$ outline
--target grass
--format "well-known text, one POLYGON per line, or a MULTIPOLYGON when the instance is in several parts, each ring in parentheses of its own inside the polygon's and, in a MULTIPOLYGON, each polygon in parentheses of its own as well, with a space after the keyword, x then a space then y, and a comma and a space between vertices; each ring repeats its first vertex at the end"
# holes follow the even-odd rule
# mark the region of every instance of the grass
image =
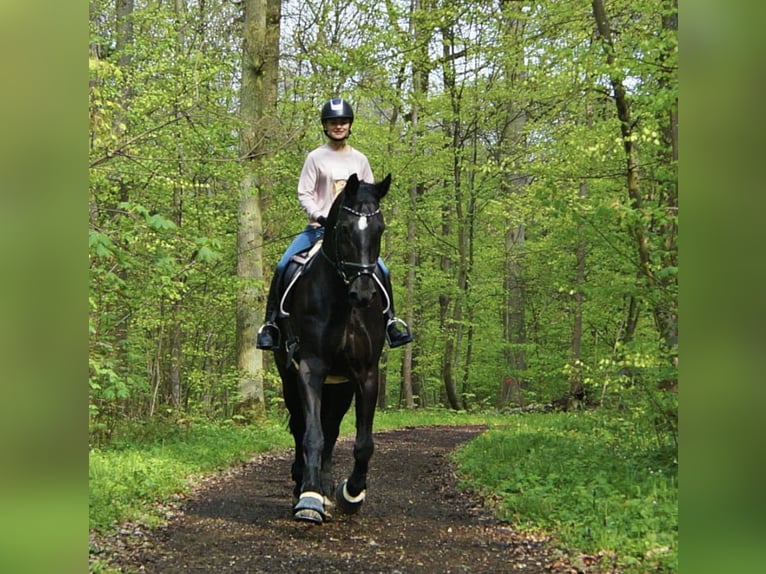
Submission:
POLYGON ((602 556, 605 561, 627 572, 675 572, 678 564, 677 465, 675 447, 659 444, 653 429, 643 424, 642 419, 629 420, 606 412, 593 411, 584 413, 533 414, 509 418, 507 427, 493 429, 462 448, 455 456, 466 485, 476 488, 497 498, 497 513, 521 529, 554 533, 559 544, 571 554, 582 553, 602 556))
POLYGON ((161 429, 155 428, 150 435, 140 435, 136 433, 110 445, 107 449, 92 449, 89 454, 89 516, 90 528, 101 531, 108 529, 125 520, 140 520, 149 524, 156 522, 157 516, 152 512, 156 502, 167 502, 174 496, 188 490, 191 480, 196 476, 228 467, 260 452, 288 447, 293 443, 283 421, 272 421, 259 428, 203 423, 193 423, 186 428, 170 427, 161 429))

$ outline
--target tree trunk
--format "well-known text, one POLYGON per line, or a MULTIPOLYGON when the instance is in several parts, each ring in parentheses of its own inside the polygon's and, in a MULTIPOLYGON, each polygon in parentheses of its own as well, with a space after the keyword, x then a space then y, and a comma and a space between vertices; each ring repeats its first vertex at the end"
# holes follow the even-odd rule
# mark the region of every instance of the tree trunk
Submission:
MULTIPOLYGON (((455 48, 453 24, 442 27, 442 76, 446 93, 450 99, 452 118, 450 122, 445 122, 446 140, 450 142, 450 149, 452 156, 452 207, 444 203, 442 230, 447 241, 453 241, 451 219, 454 215, 457 234, 457 266, 455 278, 456 288, 454 297, 444 293, 440 300, 445 336, 445 345, 442 363, 442 376, 449 408, 457 410, 463 407, 459 396, 455 374, 459 357, 463 317, 463 296, 466 284, 466 238, 462 191, 462 152, 459 91, 456 81, 456 65, 453 53, 455 48), (451 308, 451 317, 447 314, 451 308)), ((442 270, 446 278, 452 274, 453 260, 448 257, 442 257, 442 270)))
MULTIPOLYGON (((506 366, 506 372, 499 395, 498 406, 502 408, 513 402, 523 406, 524 373, 527 368, 527 358, 523 346, 526 342, 526 293, 524 281, 524 263, 526 244, 526 230, 523 221, 513 213, 514 198, 524 194, 527 180, 522 171, 520 160, 512 161, 509 172, 505 174, 502 184, 503 191, 509 204, 505 235, 505 255, 503 273, 504 299, 503 314, 504 361, 506 366)), ((505 36, 505 59, 503 69, 508 91, 514 93, 517 80, 523 80, 523 57, 518 45, 522 30, 522 23, 516 16, 517 6, 508 0, 503 0, 501 4, 504 24, 508 32, 505 36)), ((505 106, 506 123, 503 131, 501 162, 509 158, 523 157, 519 150, 525 145, 524 130, 527 121, 523 103, 517 100, 510 100, 505 106)))
MULTIPOLYGON (((409 217, 407 229, 407 245, 410 250, 407 255, 407 272, 405 276, 405 289, 404 291, 406 302, 405 320, 411 327, 414 322, 414 315, 412 303, 415 284, 415 271, 417 264, 417 254, 414 249, 415 241, 415 230, 414 217, 409 217)), ((414 408, 413 386, 412 381, 413 345, 411 344, 405 346, 402 359, 401 377, 402 390, 404 398, 404 406, 407 408, 414 408)), ((414 210, 415 206, 412 200, 409 209, 414 210)), ((410 196, 412 199, 413 194, 412 185, 410 188, 410 196)))
MULTIPOLYGON (((172 301, 170 319, 171 323, 169 331, 170 340, 169 349, 169 377, 171 404, 174 409, 180 410, 182 405, 183 387, 182 373, 183 361, 182 355, 183 341, 183 333, 181 316, 182 304, 180 299, 172 301)), ((184 0, 175 0, 174 7, 176 17, 178 52, 183 54, 185 41, 185 19, 186 9, 184 0)), ((183 186, 177 183, 174 187, 174 193, 173 204, 175 212, 174 221, 180 230, 183 223, 183 186)), ((178 150, 178 164, 179 182, 184 180, 183 175, 183 163, 181 150, 178 150)), ((180 111, 176 105, 176 115, 180 111)))
POLYGON ((259 418, 265 415, 265 398, 263 384, 263 352, 255 347, 258 326, 263 307, 263 268, 261 250, 262 226, 258 192, 253 174, 247 173, 243 179, 241 191, 243 195, 238 208, 238 276, 242 282, 238 298, 237 313, 237 346, 238 368, 240 372, 239 388, 239 397, 236 412, 248 418, 259 418))
MULTIPOLYGON (((117 23, 116 48, 118 55, 118 65, 125 77, 129 76, 132 63, 132 50, 134 42, 134 27, 133 22, 134 4, 133 0, 117 0, 117 23)), ((122 320, 117 322, 114 331, 115 348, 118 355, 119 375, 127 377, 130 369, 129 365, 130 359, 128 337, 130 331, 131 313, 126 311, 122 320)), ((131 86, 127 85, 122 90, 119 96, 119 111, 115 114, 113 131, 118 139, 123 137, 128 129, 128 120, 126 112, 130 107, 130 101, 133 91, 131 86)), ((118 193, 118 200, 117 205, 128 202, 130 198, 130 186, 124 175, 120 175, 117 183, 118 193)), ((130 297, 122 291, 118 296, 118 305, 121 310, 129 310, 131 306, 130 297)), ((129 274, 126 266, 120 265, 116 274, 125 285, 129 285, 129 274)), ((114 219, 118 220, 124 216, 123 211, 113 206, 115 215, 114 219)), ((130 247, 124 243, 123 248, 127 251, 130 247)), ((134 405, 139 411, 142 407, 134 405)))
MULTIPOLYGON (((576 252, 576 266, 575 289, 573 300, 574 307, 571 346, 571 369, 569 377, 570 395, 573 399, 582 400, 584 395, 584 389, 582 377, 582 336, 583 314, 586 261, 586 244, 582 233, 583 223, 577 222, 578 234, 576 252)), ((579 195, 583 199, 587 197, 587 183, 584 179, 580 185, 579 195)))
MULTIPOLYGON (((638 213, 631 225, 631 231, 636 243, 641 276, 649 287, 660 287, 659 293, 668 292, 666 282, 671 281, 675 282, 675 273, 669 274, 670 279, 657 278, 652 267, 651 246, 649 232, 644 223, 644 202, 639 177, 639 156, 633 132, 634 121, 631 115, 630 102, 621 76, 617 71, 613 71, 610 81, 612 88, 621 131, 626 160, 627 189, 632 208, 638 213)), ((658 331, 673 356, 677 341, 677 316, 675 288, 670 297, 652 298, 652 311, 658 331)), ((602 0, 592 0, 593 13, 599 35, 603 44, 607 63, 612 70, 616 70, 616 48, 613 40, 611 26, 602 0)), ((676 257, 675 234, 672 229, 662 229, 667 243, 662 255, 664 268, 676 266, 676 257)), ((674 226, 677 207, 677 190, 674 182, 666 189, 663 205, 669 212, 670 225, 674 226)), ((662 23, 666 30, 674 30, 677 25, 677 3, 673 0, 666 0, 666 8, 675 8, 676 12, 664 16, 662 23)), ((674 104, 664 135, 674 141, 677 127, 674 123, 675 109, 674 104)))
MULTIPOLYGON (((662 263, 664 268, 678 268, 677 256, 678 252, 677 243, 678 230, 677 226, 678 196, 677 176, 662 182, 661 201, 666 210, 666 223, 659 227, 659 235, 665 239, 663 247, 664 259, 662 263)), ((655 320, 668 352, 671 365, 676 369, 678 365, 678 319, 677 298, 671 297, 667 306, 654 308, 655 320)), ((665 118, 661 118, 663 140, 668 151, 664 159, 668 165, 676 165, 678 160, 678 101, 675 97, 665 118)), ((677 33, 678 25, 678 0, 664 0, 663 5, 662 29, 667 32, 677 33)), ((666 292, 677 293, 677 274, 669 274, 661 281, 666 292)), ((669 78, 664 76, 660 82, 661 89, 670 92, 669 78)), ((670 387, 677 386, 677 376, 673 380, 665 383, 670 387)), ((671 60, 671 54, 666 53, 662 55, 662 62, 671 60)), ((673 49, 666 43, 668 52, 673 49)))
POLYGON ((506 407, 514 396, 521 396, 519 389, 524 387, 523 374, 526 369, 526 354, 521 346, 526 342, 525 307, 525 290, 523 276, 523 262, 525 238, 525 229, 523 225, 513 223, 512 218, 507 219, 507 229, 505 235, 504 288, 503 325, 503 335, 505 343, 503 353, 508 374, 505 378, 500 396, 499 407, 506 407), (506 382, 512 381, 513 385, 506 382))
MULTIPOLYGON (((424 32, 417 23, 416 16, 421 10, 421 0, 411 0, 410 8, 409 31, 414 46, 420 46, 416 53, 412 68, 413 102, 410 114, 411 144, 411 150, 417 154, 420 125, 419 120, 419 102, 427 93, 427 72, 424 67, 427 57, 423 52, 427 44, 421 41, 424 32)), ((415 319, 413 306, 416 278, 416 270, 418 263, 418 253, 416 247, 416 213, 421 186, 417 181, 411 181, 409 187, 409 214, 407 228, 407 244, 409 248, 407 255, 407 274, 405 280, 405 290, 408 302, 405 319, 409 325, 413 326, 415 319)), ((403 400, 405 408, 415 408, 413 382, 413 361, 414 345, 406 345, 403 353, 402 376, 402 392, 403 400)), ((418 403, 423 406, 426 399, 422 388, 418 390, 418 403)))
POLYGON ((387 372, 385 368, 381 368, 379 371, 378 384, 379 389, 378 393, 377 408, 383 410, 387 408, 387 372))
POLYGON ((274 134, 278 133, 276 126, 277 76, 278 66, 281 4, 279 0, 245 0, 244 7, 242 85, 240 91, 240 113, 243 124, 240 140, 240 152, 244 162, 244 171, 241 187, 241 198, 238 210, 238 241, 237 272, 242 284, 238 299, 237 318, 237 340, 238 366, 240 371, 238 413, 248 418, 262 418, 265 414, 265 401, 263 377, 263 354, 255 345, 258 325, 263 314, 265 289, 268 284, 264 281, 262 248, 263 238, 262 207, 271 185, 263 166, 263 161, 270 153, 274 134))
MULTIPOLYGON (((471 171, 468 176, 468 197, 465 215, 465 238, 463 251, 464 271, 464 278, 462 289, 466 310, 465 327, 465 352, 462 373, 462 388, 461 393, 463 408, 467 410, 470 406, 469 399, 474 394, 470 384, 473 353, 474 320, 475 316, 474 311, 472 287, 472 277, 475 261, 474 241, 475 237, 477 198, 475 172, 471 171)), ((471 161, 472 165, 478 165, 478 142, 476 136, 471 137, 472 154, 471 161)))

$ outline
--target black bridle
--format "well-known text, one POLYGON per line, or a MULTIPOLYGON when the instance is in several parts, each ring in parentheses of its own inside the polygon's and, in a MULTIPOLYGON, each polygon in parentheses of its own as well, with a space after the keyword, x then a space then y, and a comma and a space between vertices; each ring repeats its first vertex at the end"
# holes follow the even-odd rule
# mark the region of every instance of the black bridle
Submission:
MULTIPOLYGON (((377 266, 377 261, 367 264, 345 261, 338 257, 339 250, 338 247, 338 236, 333 228, 333 245, 334 257, 328 255, 323 244, 321 251, 322 255, 332 264, 341 278, 347 286, 360 277, 366 275, 374 276, 374 272, 377 266)), ((368 213, 359 212, 343 204, 342 209, 360 218, 363 217, 369 219, 381 213, 379 206, 375 211, 368 213)), ((337 221, 334 227, 337 227, 337 221)))

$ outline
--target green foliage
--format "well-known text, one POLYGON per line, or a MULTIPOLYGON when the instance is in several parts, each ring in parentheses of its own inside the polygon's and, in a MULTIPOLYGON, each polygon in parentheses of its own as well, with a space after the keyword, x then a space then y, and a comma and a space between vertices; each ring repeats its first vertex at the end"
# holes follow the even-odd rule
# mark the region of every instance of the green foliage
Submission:
POLYGON ((614 562, 625 572, 676 571, 678 558, 678 470, 677 451, 673 442, 658 441, 651 422, 639 411, 610 411, 598 410, 574 414, 520 415, 509 419, 507 426, 492 429, 460 450, 456 456, 465 485, 474 487, 497 499, 497 513, 520 528, 554 533, 559 544, 570 552, 603 553, 607 566, 614 562))
MULTIPOLYGON (((379 431, 412 426, 437 426, 483 425, 491 425, 501 424, 506 418, 502 415, 490 412, 474 412, 456 411, 439 407, 412 410, 396 409, 388 409, 377 412, 375 418, 375 429, 379 431)), ((354 427, 349 427, 349 433, 354 427)))
MULTIPOLYGON (((676 378, 673 352, 656 320, 677 314, 677 206, 673 203, 677 167, 666 127, 677 101, 677 34, 661 26, 665 3, 658 0, 611 1, 607 9, 620 38, 611 64, 595 39, 591 5, 571 0, 543 1, 522 10, 513 3, 432 3, 411 14, 409 3, 360 1, 347 5, 283 2, 279 97, 274 115, 278 137, 268 136, 271 156, 261 164, 270 185, 259 191, 264 207, 264 281, 248 285, 263 295, 273 266, 295 233, 306 224, 294 191, 305 153, 324 141, 316 113, 323 100, 334 93, 351 99, 357 112, 351 143, 367 154, 377 177, 392 172, 393 184, 384 206, 387 227, 382 254, 392 271, 398 315, 413 317, 412 379, 419 406, 445 404, 445 368, 456 385, 461 408, 475 410, 495 405, 508 376, 520 380, 525 402, 548 402, 567 393, 574 378, 581 375, 590 402, 640 404, 658 419, 657 428, 674 429, 676 395, 656 391, 676 378), (625 152, 610 82, 613 77, 626 80, 640 167, 642 203, 638 205, 626 193, 625 152), (574 321, 579 305, 583 322, 579 356, 573 357, 574 321), (511 300, 508 283, 512 264, 524 298, 511 300), (523 338, 512 341, 503 320, 509 312, 523 338), (523 228, 523 242, 508 246, 509 232, 523 228), (584 277, 577 273, 579 247, 585 249, 584 277), (404 288, 410 270, 415 274, 411 292, 404 288), (639 234, 647 252, 639 257, 639 234)), ((237 210, 243 164, 238 157, 241 3, 214 3, 199 11, 195 5, 136 2, 132 16, 133 38, 118 38, 113 2, 91 2, 90 101, 90 410, 94 444, 109 440, 123 420, 146 421, 166 411, 229 419, 236 399, 237 349, 234 312, 241 285, 237 280, 237 210)), ((399 404, 405 352, 387 352, 388 404, 399 404)), ((280 409, 279 384, 272 364, 263 375, 271 409, 280 409)))
MULTIPOLYGON (((677 440, 676 349, 662 319, 677 316, 677 166, 667 121, 677 109, 677 33, 660 25, 667 2, 614 0, 606 8, 619 37, 610 62, 595 37, 591 4, 568 0, 544 0, 522 10, 513 3, 435 2, 411 14, 409 2, 359 2, 345 5, 283 1, 277 134, 262 168, 271 186, 258 192, 264 203, 264 281, 246 285, 264 293, 270 269, 305 222, 294 191, 305 153, 324 141, 316 114, 324 98, 337 94, 352 100, 357 113, 352 144, 366 153, 378 178, 391 171, 394 183, 384 205, 387 227, 382 254, 392 271, 398 314, 413 316, 412 378, 419 407, 445 405, 445 368, 456 385, 460 413, 427 409, 379 412, 378 426, 491 420, 480 412, 496 404, 506 378, 520 380, 524 403, 545 403, 568 393, 573 379, 580 378, 588 401, 624 414, 622 419, 592 413, 518 419, 513 440, 503 447, 502 432, 488 434, 480 448, 514 457, 512 466, 477 468, 471 474, 494 476, 485 487, 501 489, 507 515, 558 530, 575 547, 612 550, 627 568, 630 560, 671 567, 675 556, 673 467, 666 455, 677 440), (641 203, 626 193, 625 148, 610 81, 625 81, 640 171, 641 203), (574 322, 579 309, 583 324, 578 356, 573 356, 574 322), (510 312, 523 338, 511 340, 503 321, 510 312), (510 298, 510 267, 524 298, 510 298), (508 245, 509 235, 521 228, 524 240, 508 245), (584 277, 577 274, 581 246, 585 254, 584 277), (415 273, 411 292, 404 288, 409 271, 415 273), (607 457, 610 447, 622 457, 607 457)), ((91 452, 91 521, 99 528, 147 509, 149 501, 185 487, 180 477, 214 468, 247 453, 261 436, 279 445, 288 435, 230 427, 237 395, 237 337, 234 314, 241 285, 237 278, 237 215, 242 168, 238 150, 242 4, 134 3, 132 38, 119 37, 112 1, 94 0, 90 3, 89 417, 91 452)), ((400 403, 404 351, 386 351, 387 404, 400 403)), ((278 377, 269 364, 263 378, 271 416, 283 416, 278 377)))
POLYGON ((230 5, 215 5, 202 12, 190 10, 179 17, 170 6, 136 3, 132 14, 133 34, 118 51, 112 4, 98 1, 91 3, 91 99, 90 256, 91 286, 90 411, 94 443, 108 439, 122 419, 143 420, 171 408, 229 416, 233 402, 232 380, 236 369, 231 349, 234 344, 233 306, 238 286, 231 272, 235 267, 237 193, 231 193, 238 180, 236 102, 236 71, 240 65, 239 46, 229 29, 236 13, 230 5), (183 388, 172 390, 169 380, 180 376, 183 388))

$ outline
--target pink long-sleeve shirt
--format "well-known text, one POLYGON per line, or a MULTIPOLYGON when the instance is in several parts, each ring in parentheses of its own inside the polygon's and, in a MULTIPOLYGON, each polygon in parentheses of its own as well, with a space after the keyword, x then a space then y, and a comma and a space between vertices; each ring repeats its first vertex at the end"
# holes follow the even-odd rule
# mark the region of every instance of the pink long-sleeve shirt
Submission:
POLYGON ((373 174, 367 157, 361 152, 347 145, 343 151, 336 151, 326 143, 309 153, 304 163, 298 184, 298 197, 301 204, 308 215, 310 223, 314 223, 320 215, 327 217, 331 206, 337 194, 343 187, 350 174, 356 173, 360 181, 374 182, 373 174))

